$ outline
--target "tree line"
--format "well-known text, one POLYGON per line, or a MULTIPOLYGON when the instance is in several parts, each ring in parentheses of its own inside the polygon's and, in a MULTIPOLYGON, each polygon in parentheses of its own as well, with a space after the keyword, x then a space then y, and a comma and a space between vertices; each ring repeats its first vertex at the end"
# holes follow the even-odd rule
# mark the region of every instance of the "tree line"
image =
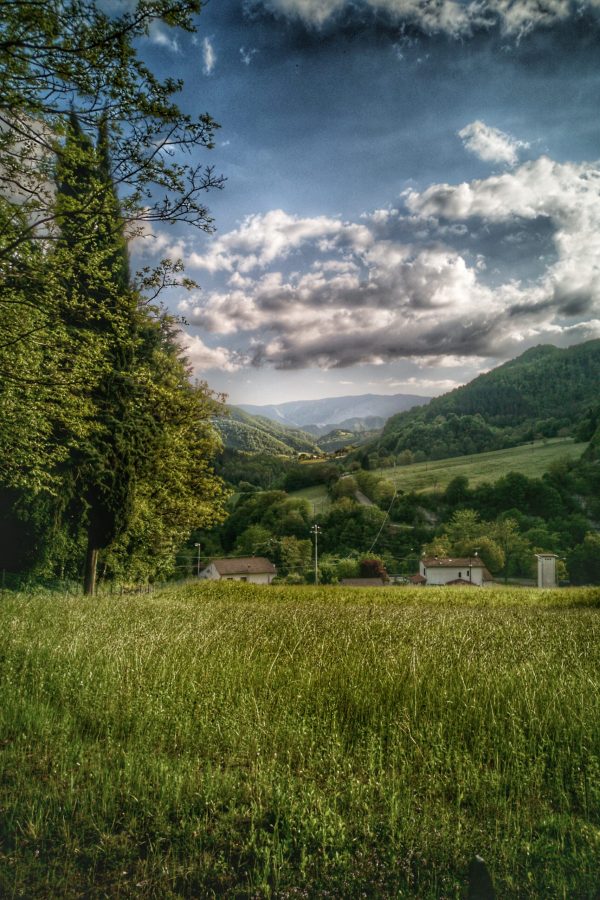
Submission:
POLYGON ((415 574, 420 556, 462 556, 478 554, 495 578, 536 577, 536 552, 555 552, 559 558, 559 576, 576 584, 600 583, 598 522, 600 515, 600 427, 580 460, 557 460, 541 478, 531 478, 513 471, 495 481, 471 486, 465 475, 454 478, 443 491, 400 492, 384 474, 362 469, 353 461, 348 472, 332 463, 301 465, 289 462, 269 469, 267 456, 237 455, 228 450, 221 462, 221 470, 237 487, 225 523, 194 535, 208 555, 266 555, 275 562, 282 577, 299 581, 312 579, 312 546, 309 532, 315 520, 320 526, 320 581, 329 583, 359 574, 361 560, 377 557, 388 573, 415 574), (285 493, 317 485, 325 486, 328 497, 313 504, 302 497, 285 493), (356 499, 358 490, 372 501, 370 507, 356 499))

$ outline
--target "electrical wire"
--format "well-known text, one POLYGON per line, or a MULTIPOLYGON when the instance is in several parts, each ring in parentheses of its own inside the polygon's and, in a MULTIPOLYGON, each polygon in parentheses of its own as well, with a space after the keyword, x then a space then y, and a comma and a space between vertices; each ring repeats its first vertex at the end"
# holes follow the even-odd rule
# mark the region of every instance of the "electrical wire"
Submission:
POLYGON ((389 517, 390 512, 393 504, 398 492, 396 487, 395 487, 393 496, 383 521, 375 538, 368 552, 368 554, 372 552, 378 540, 389 517))

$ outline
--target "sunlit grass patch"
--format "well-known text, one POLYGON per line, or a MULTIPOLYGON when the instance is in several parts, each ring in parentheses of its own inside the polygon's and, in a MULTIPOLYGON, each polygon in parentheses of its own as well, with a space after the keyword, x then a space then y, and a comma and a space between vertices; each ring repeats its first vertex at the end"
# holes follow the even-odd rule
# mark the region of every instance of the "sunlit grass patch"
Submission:
POLYGON ((304 896, 460 897, 464 893, 467 865, 474 852, 487 858, 500 897, 596 897, 600 874, 600 627, 598 590, 534 591, 515 589, 501 592, 392 588, 380 591, 203 584, 129 600, 4 596, 0 607, 1 749, 0 896, 304 896))

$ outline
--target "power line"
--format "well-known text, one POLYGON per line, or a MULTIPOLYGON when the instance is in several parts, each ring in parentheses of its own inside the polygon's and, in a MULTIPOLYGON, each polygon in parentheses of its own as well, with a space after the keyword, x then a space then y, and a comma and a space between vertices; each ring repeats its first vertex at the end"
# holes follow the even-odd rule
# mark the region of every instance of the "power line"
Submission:
POLYGON ((388 519, 392 506, 397 495, 397 488, 395 487, 393 496, 383 521, 375 538, 368 552, 368 554, 372 552, 377 542, 388 519))

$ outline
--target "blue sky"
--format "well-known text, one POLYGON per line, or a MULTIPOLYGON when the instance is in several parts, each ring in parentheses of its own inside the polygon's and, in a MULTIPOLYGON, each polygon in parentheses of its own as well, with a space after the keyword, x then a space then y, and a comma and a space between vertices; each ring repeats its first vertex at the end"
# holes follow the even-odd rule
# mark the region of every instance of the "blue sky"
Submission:
POLYGON ((167 298, 170 307, 185 317, 188 353, 197 374, 235 402, 264 403, 369 392, 439 394, 541 342, 565 346, 600 336, 600 65, 600 2, 516 0, 419 3, 412 0, 211 0, 200 14, 196 36, 156 30, 146 50, 155 70, 184 79, 181 106, 193 113, 209 112, 221 125, 216 146, 206 159, 228 178, 225 189, 206 198, 218 228, 213 236, 168 228, 135 242, 136 260, 179 256, 202 289, 188 294, 176 290, 167 298))

